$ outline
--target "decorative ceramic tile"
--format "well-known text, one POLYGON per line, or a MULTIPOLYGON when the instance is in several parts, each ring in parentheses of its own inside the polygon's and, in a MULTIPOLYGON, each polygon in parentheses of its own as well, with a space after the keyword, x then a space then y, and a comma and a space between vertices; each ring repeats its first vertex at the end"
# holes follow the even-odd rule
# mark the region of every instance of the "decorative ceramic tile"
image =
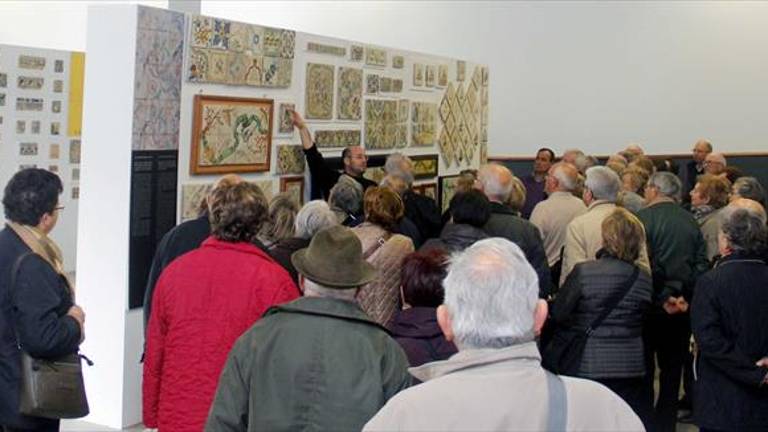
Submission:
POLYGON ((423 87, 425 82, 425 76, 424 65, 420 63, 413 63, 413 87, 423 87))
POLYGON ((456 62, 457 68, 456 81, 461 82, 465 81, 466 71, 466 62, 461 60, 457 60, 457 64, 456 62))
POLYGON ((375 48, 371 47, 365 47, 365 61, 366 65, 372 66, 376 66, 385 67, 387 64, 387 51, 384 49, 375 48))
POLYGON ((247 54, 239 52, 230 51, 228 54, 228 73, 227 84, 242 85, 246 84, 246 78, 248 74, 250 76, 252 63, 251 56, 247 54))
POLYGON ((207 76, 210 82, 226 83, 229 75, 228 70, 228 62, 227 51, 208 50, 208 69, 207 76))
POLYGON ((191 18, 192 23, 191 28, 191 44, 193 47, 206 48, 210 46, 210 42, 212 38, 213 32, 212 18, 198 15, 196 15, 191 18))
POLYGON ((63 81, 61 80, 54 80, 53 83, 53 92, 56 93, 62 93, 63 91, 63 81))
POLYGON ((63 73, 64 69, 64 61, 62 60, 55 60, 54 65, 54 72, 57 73, 63 73))
POLYGON ((366 77, 366 94, 377 94, 379 91, 379 76, 375 74, 367 74, 366 77))
POLYGON ((41 121, 37 120, 33 120, 30 124, 30 132, 33 134, 40 134, 41 128, 41 121))
POLYGON ((55 143, 51 144, 50 143, 49 152, 49 159, 59 159, 60 157, 60 145, 55 143))
POLYGON ((400 55, 396 55, 392 57, 392 67, 395 69, 402 69, 404 66, 404 57, 400 55))
POLYGON ((80 180, 80 168, 78 167, 74 167, 76 168, 72 168, 71 173, 71 179, 74 183, 75 182, 80 180))
POLYGON ((43 57, 27 55, 20 55, 18 59, 18 67, 22 69, 41 70, 45 68, 46 63, 46 59, 43 57))
POLYGON ((392 92, 397 93, 401 93, 403 89, 403 80, 401 79, 393 79, 392 84, 392 92))
POLYGON ((407 111, 407 100, 402 102, 394 100, 370 99, 366 99, 365 142, 366 149, 389 149, 405 144, 401 131, 404 121, 407 121, 407 114, 405 118, 401 113, 403 105, 407 111))
POLYGON ((19 144, 19 156, 38 156, 38 144, 33 142, 23 142, 19 144))
POLYGON ((334 77, 334 68, 332 65, 312 63, 307 63, 306 82, 306 119, 323 119, 328 120, 332 119, 333 111, 334 77))
POLYGON ((361 134, 360 130, 321 130, 315 132, 315 144, 320 148, 341 148, 356 145, 360 145, 361 134))
POLYGON ((278 57, 281 55, 282 44, 281 31, 280 29, 270 28, 264 28, 264 31, 262 43, 262 47, 264 55, 278 57))
POLYGON ((356 62, 363 61, 364 57, 364 47, 360 45, 351 45, 350 48, 350 60, 356 62))
POLYGON ((448 83, 448 66, 446 65, 438 65, 437 78, 437 86, 440 87, 446 87, 448 83))
POLYGON ((74 140, 70 140, 69 151, 69 164, 80 164, 81 156, 81 141, 78 139, 74 140))
POLYGON ((291 134, 294 130, 294 125, 292 119, 291 111, 295 110, 295 104, 291 103, 280 103, 278 109, 278 133, 285 134, 291 134))
POLYGON ((346 48, 337 46, 322 44, 314 42, 308 42, 307 47, 307 51, 316 53, 321 54, 333 55, 342 57, 346 56, 346 48))
POLYGON ((229 32, 229 45, 228 49, 233 52, 244 52, 248 51, 250 54, 254 54, 251 43, 252 34, 250 25, 243 23, 235 22, 231 22, 229 32))
POLYGON ((337 105, 338 109, 337 118, 340 120, 360 120, 362 107, 362 87, 363 73, 362 69, 341 67, 339 69, 338 92, 338 101, 337 105))
POLYGON ((7 74, 5 73, 0 73, 0 88, 6 88, 7 86, 7 74))
POLYGON ((416 146, 428 146, 435 144, 437 121, 437 104, 421 102, 413 102, 412 107, 411 145, 416 146))
POLYGON ((435 66, 433 65, 426 65, 425 68, 425 86, 428 87, 434 87, 435 85, 436 79, 436 75, 435 66))
POLYGON ((57 100, 53 101, 52 102, 51 109, 52 113, 60 113, 62 104, 61 101, 57 100))
POLYGON ((212 24, 212 32, 210 40, 210 47, 218 49, 227 50, 229 49, 229 45, 231 25, 230 21, 214 18, 211 20, 212 24))
POLYGON ((379 91, 383 93, 391 93, 392 91, 392 79, 388 77, 380 77, 379 86, 379 91))
POLYGON ((16 134, 22 134, 26 133, 26 121, 22 120, 17 120, 16 123, 16 134))
POLYGON ((50 127, 50 135, 56 136, 60 135, 61 131, 61 126, 60 122, 51 122, 50 127))
POLYGON ((17 79, 17 86, 19 89, 32 90, 38 90, 42 88, 44 84, 44 78, 40 77, 18 76, 17 79))
POLYGON ((43 102, 44 102, 42 98, 16 98, 16 111, 43 111, 43 102))
POLYGON ((80 190, 79 186, 73 186, 71 190, 71 199, 74 200, 79 200, 80 190))
POLYGON ((286 174, 303 174, 305 169, 305 158, 302 145, 277 145, 277 174, 281 175, 286 174))
POLYGON ((5 106, 6 104, 6 94, 4 93, 0 93, 0 107, 5 106))

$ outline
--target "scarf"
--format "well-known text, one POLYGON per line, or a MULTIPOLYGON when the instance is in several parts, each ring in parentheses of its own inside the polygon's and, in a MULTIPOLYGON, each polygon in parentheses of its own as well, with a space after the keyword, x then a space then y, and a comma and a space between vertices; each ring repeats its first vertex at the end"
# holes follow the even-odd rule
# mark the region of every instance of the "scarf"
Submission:
POLYGON ((716 210, 713 206, 709 205, 702 205, 700 206, 692 207, 692 210, 694 218, 697 222, 701 220, 716 210))
POLYGON ((64 270, 62 254, 60 249, 53 240, 40 230, 32 226, 19 224, 14 222, 8 221, 7 226, 14 231, 29 248, 37 255, 44 259, 53 268, 55 272, 62 276, 74 298, 74 290, 72 285, 64 270))

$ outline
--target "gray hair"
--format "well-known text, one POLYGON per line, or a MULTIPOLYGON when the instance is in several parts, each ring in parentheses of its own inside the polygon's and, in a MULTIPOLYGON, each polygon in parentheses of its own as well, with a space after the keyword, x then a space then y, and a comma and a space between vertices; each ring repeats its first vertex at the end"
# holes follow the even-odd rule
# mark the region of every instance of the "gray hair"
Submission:
POLYGON ((754 254, 758 254, 762 252, 768 244, 768 231, 765 216, 752 209, 742 208, 726 207, 721 214, 721 223, 720 230, 726 238, 731 249, 754 254))
POLYGON ((309 297, 316 297, 329 298, 348 301, 352 302, 356 302, 356 295, 358 290, 357 288, 351 289, 347 289, 329 288, 308 279, 304 278, 304 296, 309 297))
POLYGON ((507 202, 513 190, 513 174, 509 169, 502 165, 495 163, 490 163, 482 166, 478 172, 477 179, 483 186, 483 191, 488 198, 492 200, 496 200, 503 203, 507 202))
POLYGON ((679 201, 682 188, 682 184, 679 178, 675 174, 668 172, 656 172, 650 176, 648 183, 657 189, 659 193, 669 198, 679 201))
POLYGON ((447 276, 444 281, 445 295, 444 303, 449 313, 456 343, 460 349, 500 348, 534 340, 534 311, 537 305, 539 284, 537 275, 518 246, 504 238, 490 238, 478 242, 451 258, 447 276))
POLYGON ((586 174, 585 187, 589 189, 596 200, 605 200, 615 202, 618 194, 621 188, 621 181, 617 173, 609 168, 602 166, 595 166, 587 169, 586 174))
POLYGON ((552 168, 552 175, 558 182, 561 187, 566 191, 570 192, 574 190, 578 185, 578 173, 574 171, 570 173, 575 175, 569 175, 568 170, 569 172, 568 166, 564 163, 556 163, 552 168))
POLYGON ((574 162, 574 164, 580 172, 584 173, 589 168, 598 165, 599 161, 594 156, 581 154, 577 156, 574 162))
POLYGON ((363 200, 363 188, 357 181, 346 175, 342 175, 332 189, 331 189, 328 200, 330 206, 341 210, 347 213, 358 214, 362 210, 363 200))
POLYGON ((388 156, 385 163, 384 170, 387 174, 402 179, 409 187, 414 183, 413 162, 409 157, 401 153, 397 152, 388 156))
POLYGON ((327 203, 321 200, 314 200, 305 204, 299 211, 296 216, 295 228, 296 232, 296 237, 307 239, 312 238, 318 231, 338 224, 337 219, 327 203))
POLYGON ((761 183, 754 177, 739 177, 734 183, 732 189, 733 192, 740 197, 751 199, 760 203, 765 206, 766 200, 766 193, 761 183))

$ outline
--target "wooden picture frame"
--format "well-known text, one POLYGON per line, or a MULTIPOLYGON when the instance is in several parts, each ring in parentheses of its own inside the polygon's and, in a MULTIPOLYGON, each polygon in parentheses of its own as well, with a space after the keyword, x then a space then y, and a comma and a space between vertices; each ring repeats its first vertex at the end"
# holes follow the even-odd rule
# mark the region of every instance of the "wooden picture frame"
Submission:
POLYGON ((256 172, 270 171, 270 155, 272 144, 272 130, 274 103, 273 99, 260 99, 209 95, 195 95, 190 167, 190 174, 210 174, 256 172))
POLYGON ((445 212, 448 208, 451 199, 455 193, 456 184, 460 176, 458 175, 447 176, 439 177, 438 186, 438 197, 439 199, 438 204, 441 210, 441 213, 445 212))
POLYGON ((429 155, 421 155, 409 156, 413 163, 414 179, 430 179, 438 176, 438 154, 431 154, 429 155))
POLYGON ((295 198, 297 206, 300 208, 304 205, 304 187, 305 181, 304 176, 289 176, 280 178, 280 193, 286 193, 291 195, 295 198))

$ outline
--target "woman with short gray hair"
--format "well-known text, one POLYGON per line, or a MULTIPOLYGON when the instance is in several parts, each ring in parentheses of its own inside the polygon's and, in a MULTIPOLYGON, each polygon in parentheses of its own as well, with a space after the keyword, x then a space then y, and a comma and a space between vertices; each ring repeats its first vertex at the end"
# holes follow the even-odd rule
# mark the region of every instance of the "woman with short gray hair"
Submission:
POLYGON ((295 236, 293 237, 280 240, 270 248, 269 253, 280 265, 288 271, 294 281, 298 286, 298 273, 291 261, 291 256, 294 251, 308 247, 311 240, 317 232, 338 224, 336 217, 326 202, 321 200, 314 200, 305 204, 297 214, 295 219, 295 236))
POLYGON ((765 207, 766 205, 766 192, 759 180, 754 177, 740 177, 733 183, 731 191, 731 201, 740 198, 747 198, 756 201, 765 207))
POLYGON ((363 200, 363 187, 350 176, 344 174, 339 177, 338 181, 330 191, 328 201, 330 207, 336 216, 339 223, 345 226, 352 227, 356 226, 363 222, 364 218, 362 214, 363 200))
POLYGON ((729 206, 724 210, 719 239, 719 247, 722 257, 713 269, 698 279, 691 309, 691 324, 699 351, 696 364, 697 378, 694 389, 694 417, 701 430, 765 430, 768 426, 768 352, 768 288, 768 267, 764 259, 768 232, 763 217, 755 211, 729 206))

